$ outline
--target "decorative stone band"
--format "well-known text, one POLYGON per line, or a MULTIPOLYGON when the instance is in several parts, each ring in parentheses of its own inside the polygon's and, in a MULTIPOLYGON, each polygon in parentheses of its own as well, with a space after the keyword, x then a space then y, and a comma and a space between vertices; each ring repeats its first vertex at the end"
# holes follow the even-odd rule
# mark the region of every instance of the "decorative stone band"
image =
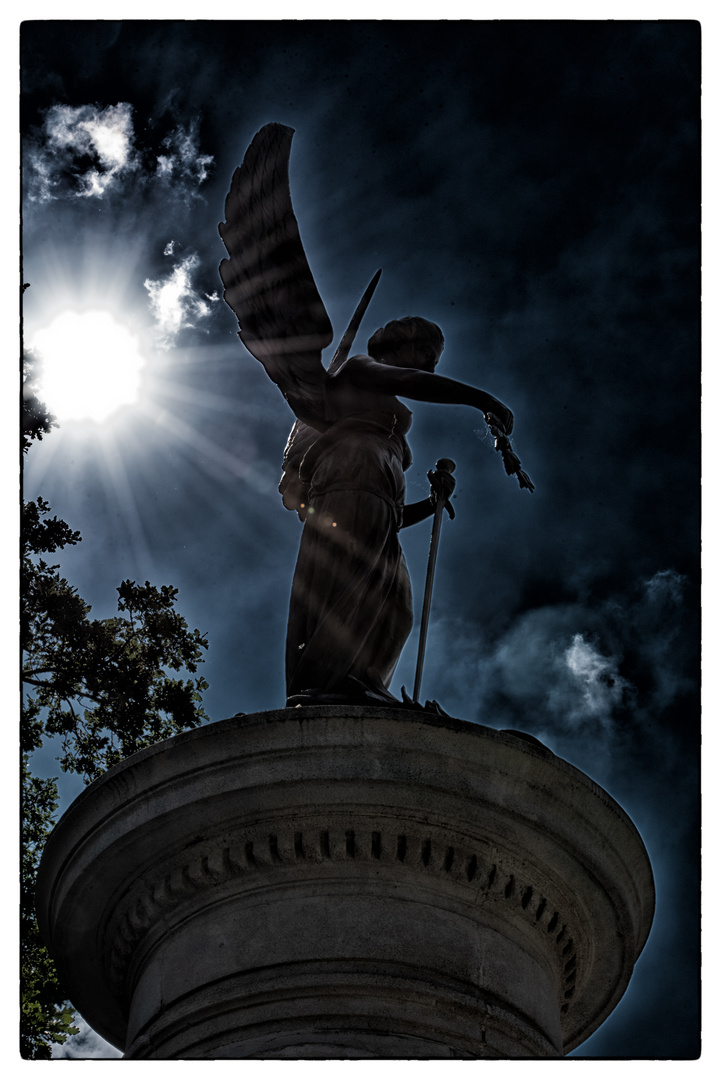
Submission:
POLYGON ((118 766, 88 788, 64 816, 46 847, 38 880, 39 922, 74 1004, 92 1027, 133 1057, 472 1057, 558 1055, 575 1047, 596 1029, 621 998, 650 929, 654 904, 653 878, 642 840, 624 811, 594 782, 535 742, 466 722, 403 710, 324 706, 234 717, 151 747, 118 766))
MULTIPOLYGON (((318 880, 319 863, 377 863, 379 867, 393 866, 393 872, 452 879, 454 893, 466 885, 464 901, 473 907, 501 900, 513 906, 547 941, 542 942, 542 951, 555 953, 560 1014, 565 1016, 575 989, 578 956, 571 928, 540 889, 522 879, 523 865, 506 852, 504 866, 514 865, 514 873, 498 863, 497 849, 472 838, 452 836, 438 828, 419 833, 391 831, 371 827, 379 821, 364 820, 360 813, 351 818, 347 808, 337 821, 312 822, 301 829, 297 819, 289 829, 284 821, 277 822, 275 832, 247 832, 234 836, 230 842, 203 842, 183 851, 181 861, 171 860, 150 880, 145 877, 133 884, 108 925, 105 950, 108 976, 120 996, 125 993, 129 968, 143 938, 159 923, 163 929, 170 912, 188 903, 195 908, 203 891, 218 890, 232 882, 237 895, 239 881, 255 889, 261 876, 268 882, 268 872, 290 873, 296 885, 309 878, 318 880), (306 863, 309 870, 304 878, 296 873, 306 863)), ((547 881, 546 891, 560 892, 547 881)))

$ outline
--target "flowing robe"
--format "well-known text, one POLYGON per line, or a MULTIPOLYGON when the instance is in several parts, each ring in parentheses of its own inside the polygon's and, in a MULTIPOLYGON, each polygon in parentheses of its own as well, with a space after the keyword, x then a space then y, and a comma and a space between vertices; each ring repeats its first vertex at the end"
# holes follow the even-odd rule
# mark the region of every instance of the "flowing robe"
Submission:
POLYGON ((294 488, 296 503, 283 500, 306 516, 292 588, 286 648, 287 696, 309 691, 342 692, 348 689, 348 675, 375 692, 387 688, 412 625, 412 601, 409 575, 397 535, 402 519, 405 492, 404 472, 412 463, 405 436, 411 424, 411 412, 393 396, 355 385, 354 379, 369 358, 352 356, 329 380, 326 411, 332 426, 323 434, 305 432, 299 443, 305 451, 297 472, 301 485, 294 488))

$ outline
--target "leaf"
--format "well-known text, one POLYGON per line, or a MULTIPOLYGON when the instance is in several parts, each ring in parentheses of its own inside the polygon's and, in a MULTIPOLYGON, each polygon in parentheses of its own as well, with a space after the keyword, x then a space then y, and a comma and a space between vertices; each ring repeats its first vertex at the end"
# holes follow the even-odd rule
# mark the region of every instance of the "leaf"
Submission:
POLYGON ((80 775, 87 784, 128 755, 207 720, 201 702, 205 679, 186 677, 195 673, 209 642, 198 630, 190 630, 185 619, 175 609, 178 589, 124 580, 118 588, 118 615, 104 620, 90 619, 91 608, 59 572, 59 566, 46 563, 40 556, 80 542, 80 535, 54 516, 47 502, 40 498, 24 506, 23 527, 21 628, 24 694, 21 724, 21 743, 23 754, 21 902, 21 1054, 30 1060, 50 1059, 53 1044, 62 1043, 78 1029, 72 1025, 73 1013, 39 933, 34 908, 35 876, 44 844, 55 822, 58 802, 56 781, 33 776, 30 755, 54 737, 60 736, 59 769, 80 775))

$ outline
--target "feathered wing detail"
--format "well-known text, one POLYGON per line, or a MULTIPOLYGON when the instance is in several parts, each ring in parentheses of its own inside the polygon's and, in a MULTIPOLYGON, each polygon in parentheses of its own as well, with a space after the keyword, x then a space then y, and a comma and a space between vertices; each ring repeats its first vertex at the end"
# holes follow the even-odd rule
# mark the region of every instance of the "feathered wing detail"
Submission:
POLYGON ((218 227, 229 256, 220 263, 220 274, 225 288, 224 298, 239 319, 241 341, 263 365, 270 378, 278 385, 298 418, 320 430, 326 429, 324 398, 326 373, 321 360, 321 351, 332 342, 332 327, 305 256, 291 200, 288 168, 293 129, 276 123, 265 125, 252 140, 241 166, 235 170, 225 205, 225 222, 218 227))

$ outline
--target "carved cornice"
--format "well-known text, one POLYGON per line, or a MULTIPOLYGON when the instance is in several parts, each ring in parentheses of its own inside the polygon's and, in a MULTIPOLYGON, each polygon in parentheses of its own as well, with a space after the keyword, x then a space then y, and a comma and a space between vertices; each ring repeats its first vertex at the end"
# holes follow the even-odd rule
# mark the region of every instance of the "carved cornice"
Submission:
POLYGON ((273 829, 244 830, 233 838, 206 839, 186 849, 181 859, 142 875, 115 906, 105 937, 108 974, 119 995, 126 995, 128 978, 136 950, 158 923, 164 925, 172 913, 214 902, 214 894, 230 886, 235 895, 288 882, 302 884, 331 865, 353 876, 353 865, 374 864, 398 875, 400 882, 416 874, 448 888, 465 908, 484 908, 484 919, 488 918, 487 904, 503 902, 497 918, 505 923, 510 919, 536 931, 538 950, 555 969, 561 1016, 565 1015, 575 992, 580 961, 578 942, 583 935, 572 927, 572 920, 561 911, 564 899, 547 880, 543 883, 508 852, 499 857, 468 837, 449 837, 448 831, 437 827, 425 831, 371 828, 350 813, 346 819, 303 824, 295 817, 292 828, 279 821, 273 829))

